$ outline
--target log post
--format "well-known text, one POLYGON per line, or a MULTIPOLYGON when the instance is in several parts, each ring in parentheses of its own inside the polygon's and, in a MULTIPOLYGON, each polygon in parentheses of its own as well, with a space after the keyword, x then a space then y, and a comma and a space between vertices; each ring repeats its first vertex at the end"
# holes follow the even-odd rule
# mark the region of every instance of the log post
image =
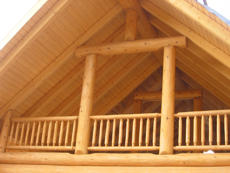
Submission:
POLYGON ((81 99, 80 106, 79 115, 78 126, 76 144, 75 153, 78 154, 87 154, 88 152, 88 148, 90 132, 90 115, 92 114, 93 98, 94 83, 95 77, 96 59, 96 55, 92 54, 93 55, 88 55, 85 60, 85 69, 83 79, 83 83, 81 99))
POLYGON ((175 48, 171 46, 164 47, 163 71, 162 92, 161 114, 161 119, 160 140, 160 154, 172 154, 173 152, 174 132, 174 108, 175 102, 174 104, 175 98, 175 48))
POLYGON ((133 9, 126 9, 126 23, 125 36, 125 40, 129 41, 134 40, 135 40, 136 36, 137 28, 137 12, 133 9))
POLYGON ((10 125, 10 121, 12 114, 12 113, 10 110, 5 117, 3 123, 1 135, 1 142, 0 140, 1 146, 1 152, 5 152, 6 150, 7 141, 9 134, 10 125))

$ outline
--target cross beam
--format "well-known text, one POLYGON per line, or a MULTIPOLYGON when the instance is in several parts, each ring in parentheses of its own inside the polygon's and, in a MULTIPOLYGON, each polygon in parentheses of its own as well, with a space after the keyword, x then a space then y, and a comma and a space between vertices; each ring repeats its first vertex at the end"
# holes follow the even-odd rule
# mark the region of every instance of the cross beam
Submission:
POLYGON ((112 43, 104 45, 97 46, 83 47, 78 48, 75 52, 75 55, 78 57, 86 56, 90 54, 110 55, 130 54, 141 53, 146 52, 150 52, 158 50, 167 46, 186 47, 186 38, 183 36, 179 36, 177 37, 170 37, 154 39, 150 39, 131 41, 126 41, 118 43, 112 43))
MULTIPOLYGON (((185 100, 192 99, 196 98, 201 97, 202 93, 201 90, 197 90, 192 89, 188 90, 185 90, 175 91, 175 99, 178 100, 185 100)), ((147 101, 161 100, 162 96, 162 92, 161 91, 157 91, 155 92, 139 92, 135 95, 134 99, 137 100, 149 100, 147 101)))

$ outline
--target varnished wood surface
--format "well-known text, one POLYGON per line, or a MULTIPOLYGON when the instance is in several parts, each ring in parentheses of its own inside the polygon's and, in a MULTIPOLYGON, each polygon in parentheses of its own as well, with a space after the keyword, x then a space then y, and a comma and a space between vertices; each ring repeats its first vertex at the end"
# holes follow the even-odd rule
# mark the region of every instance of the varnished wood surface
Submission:
MULTIPOLYGON (((229 95, 230 71, 228 67, 229 52, 228 45, 228 40, 224 40, 220 32, 213 32, 221 30, 221 26, 218 26, 211 19, 207 19, 208 13, 203 13, 203 8, 193 4, 195 8, 189 9, 190 3, 186 2, 180 2, 173 4, 165 0, 161 2, 150 0, 132 2, 109 0, 105 2, 101 0, 91 1, 66 1, 55 3, 52 1, 49 5, 53 7, 31 30, 27 31, 26 37, 20 41, 20 44, 7 54, 5 62, 1 62, 1 68, 0 79, 1 83, 0 90, 2 94, 0 100, 0 117, 9 109, 14 109, 16 115, 31 116, 41 116, 50 114, 57 115, 64 115, 77 114, 79 107, 73 107, 80 104, 80 97, 82 69, 82 60, 76 61, 73 56, 73 51, 82 44, 94 46, 104 42, 115 42, 124 40, 125 28, 125 17, 124 13, 125 9, 131 8, 137 11, 137 28, 136 39, 159 37, 162 32, 169 36, 176 36, 183 35, 188 37, 188 46, 186 50, 179 50, 177 66, 209 92, 229 106, 230 100, 229 95), (194 17, 189 15, 182 7, 202 15, 202 17, 198 22, 194 17), (214 27, 208 27, 204 25, 208 21, 214 27), (176 33, 171 31, 170 27, 177 31, 176 33), (192 23, 188 23, 187 19, 191 19, 192 23), (202 10, 202 14, 198 10, 202 10), (151 19, 155 16, 155 20, 151 19)), ((155 68, 150 69, 143 74, 143 69, 150 61, 141 64, 141 59, 143 55, 137 55, 134 60, 131 56, 115 57, 107 61, 101 59, 97 69, 97 75, 99 78, 96 83, 100 83, 104 80, 104 85, 96 85, 97 91, 97 98, 94 104, 97 108, 94 113, 99 114, 104 114, 108 112, 126 97, 149 76, 153 72, 155 68), (143 76, 136 78, 138 69, 142 69, 143 76), (112 100, 104 108, 103 106, 108 100, 112 100), (132 81, 133 85, 123 87, 132 81), (116 95, 121 90, 120 94, 116 95)), ((213 108, 222 106, 216 100, 204 99, 204 103, 205 107, 213 108)), ((149 106, 146 110, 156 110, 157 104, 154 104, 151 109, 149 106)), ((228 36, 227 28, 223 25, 223 32, 228 36)), ((218 25, 221 21, 216 21, 218 25)), ((28 22, 32 25, 33 22, 28 22)))
POLYGON ((0 171, 3 173, 14 173, 16 169, 18 173, 44 173, 42 172, 51 173, 58 173, 62 172, 73 173, 77 172, 86 173, 92 173, 90 172, 99 173, 107 173, 108 171, 112 173, 118 173, 116 172, 125 173, 134 173, 145 172, 143 173, 151 172, 172 173, 182 173, 186 172, 199 173, 207 172, 205 173, 218 173, 216 172, 228 173, 230 169, 230 167, 129 167, 105 166, 107 167, 99 166, 64 166, 42 165, 24 165, 16 164, 18 165, 6 164, 0 164, 0 171))

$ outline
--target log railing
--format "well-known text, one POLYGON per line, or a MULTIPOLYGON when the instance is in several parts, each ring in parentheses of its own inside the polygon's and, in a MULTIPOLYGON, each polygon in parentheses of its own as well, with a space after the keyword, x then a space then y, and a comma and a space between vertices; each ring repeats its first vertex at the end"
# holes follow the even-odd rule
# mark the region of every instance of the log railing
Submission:
POLYGON ((115 115, 91 116, 92 127, 91 135, 92 133, 90 146, 88 148, 89 151, 154 151, 159 150, 159 148, 160 114, 156 113, 154 114, 149 114, 115 115))
MULTIPOLYGON (((102 115, 90 116, 90 133, 88 149, 89 152, 150 152, 158 153, 161 146, 160 143, 160 136, 161 114, 157 113, 153 113, 151 114, 134 114, 112 115, 102 115)), ((3 152, 7 149, 47 151, 66 151, 71 152, 75 151, 77 144, 76 142, 77 136, 78 116, 54 117, 14 118, 9 114, 4 121, 1 136, 1 147, 3 152)), ((199 152, 210 150, 225 152, 230 151, 230 133, 229 129, 230 115, 230 110, 220 110, 216 111, 184 112, 174 114, 174 141, 173 150, 176 152, 190 152, 194 151, 199 152)))
POLYGON ((25 118, 11 118, 11 124, 9 128, 9 134, 7 144, 7 149, 22 149, 26 150, 57 151, 73 151, 75 147, 76 140, 77 116, 68 116, 64 117, 47 117, 25 118))
POLYGON ((175 124, 177 124, 178 131, 178 135, 175 135, 176 139, 176 143, 173 150, 182 151, 204 151, 208 150, 223 151, 230 150, 229 137, 229 126, 230 114, 230 110, 219 110, 217 111, 209 111, 191 112, 187 112, 179 113, 175 115, 175 124))

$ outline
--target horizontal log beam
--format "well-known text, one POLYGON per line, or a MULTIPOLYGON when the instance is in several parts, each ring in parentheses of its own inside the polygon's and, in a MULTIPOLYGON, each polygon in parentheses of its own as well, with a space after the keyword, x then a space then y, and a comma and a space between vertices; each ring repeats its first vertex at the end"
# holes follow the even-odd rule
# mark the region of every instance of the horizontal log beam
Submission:
POLYGON ((171 172, 182 173, 188 172, 197 173, 202 173, 206 172, 210 173, 223 172, 228 172, 230 171, 230 167, 199 167, 132 167, 106 166, 67 166, 45 165, 23 165, 17 164, 19 165, 11 164, 0 164, 0 167, 1 173, 15 173, 17 169, 17 173, 44 173, 42 172, 51 173, 58 173, 63 172, 74 173, 78 172, 83 173, 108 173, 106 172, 115 173, 131 173, 150 172, 171 173, 171 172))
MULTIPOLYGON (((175 99, 180 100, 184 100, 191 99, 199 97, 201 97, 202 93, 201 90, 182 90, 180 91, 176 91, 175 94, 175 99)), ((158 92, 140 92, 135 95, 134 99, 137 100, 148 100, 150 101, 161 100, 162 95, 161 91, 156 91, 158 92)))
POLYGON ((182 36, 177 36, 179 37, 170 37, 155 39, 151 39, 132 41, 127 41, 116 43, 112 43, 104 45, 97 46, 83 47, 78 48, 75 52, 75 55, 79 57, 85 56, 91 54, 110 55, 129 54, 141 53, 146 52, 150 52, 158 50, 166 46, 186 47, 186 38, 182 36))
POLYGON ((40 153, 32 152, 34 153, 18 152, 19 153, 12 152, 8 152, 0 154, 0 164, 20 164, 43 165, 52 165, 75 166, 115 166, 113 165, 120 166, 230 166, 230 153, 212 154, 200 154, 202 153, 196 154, 197 153, 166 155, 142 154, 111 154, 113 153, 105 154, 97 154, 77 155, 65 153, 40 153))

